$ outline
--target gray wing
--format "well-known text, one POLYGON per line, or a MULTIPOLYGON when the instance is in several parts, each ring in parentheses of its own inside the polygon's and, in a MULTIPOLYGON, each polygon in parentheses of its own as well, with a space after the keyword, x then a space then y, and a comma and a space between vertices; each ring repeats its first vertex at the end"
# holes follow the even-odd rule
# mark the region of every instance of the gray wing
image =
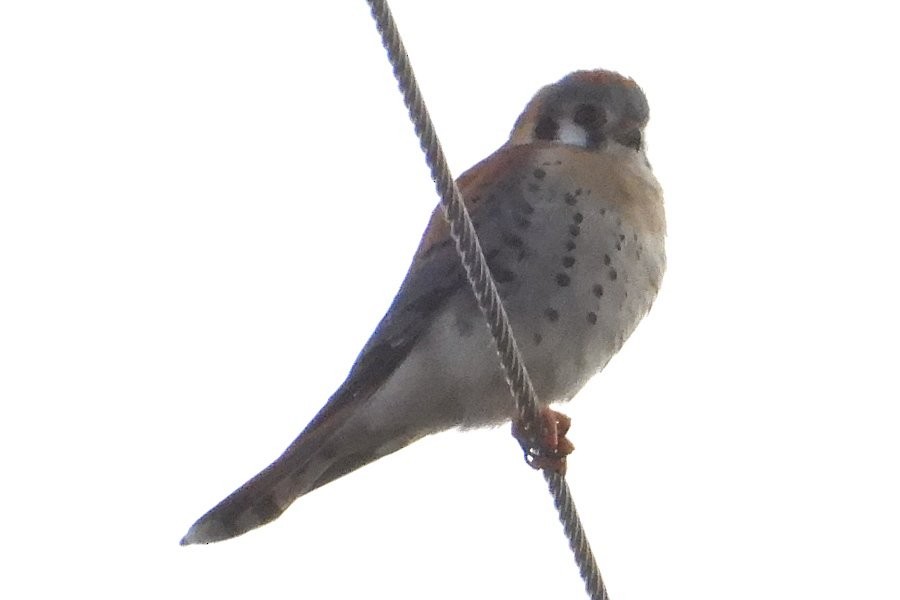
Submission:
POLYGON ((388 310, 357 357, 345 381, 305 429, 310 430, 345 407, 369 396, 380 388, 406 357, 433 321, 433 317, 444 307, 447 301, 467 285, 464 272, 452 243, 447 242, 435 247, 432 252, 415 259, 412 266, 388 310))
MULTIPOLYGON (((464 272, 453 248, 448 245, 428 255, 417 258, 388 311, 359 355, 346 380, 303 431, 275 461, 219 503, 195 522, 181 541, 182 545, 219 541, 240 535, 275 519, 297 498, 379 457, 375 452, 356 452, 333 462, 318 456, 325 442, 338 430, 359 402, 363 402, 380 388, 402 362, 432 321, 434 316, 465 283, 464 272), (324 468, 316 471, 316 461, 323 461, 324 468)), ((382 441, 372 438, 376 445, 382 441)))
MULTIPOLYGON (((207 543, 234 537, 275 519, 298 497, 347 473, 383 455, 367 447, 339 458, 323 456, 322 447, 341 427, 359 404, 367 401, 391 376, 451 299, 459 293, 471 294, 462 266, 440 215, 435 214, 405 279, 387 312, 358 356, 345 381, 308 425, 279 458, 201 517, 182 540, 182 544, 207 543)), ((519 194, 509 194, 515 183, 505 185, 503 194, 492 195, 491 188, 504 182, 485 176, 486 181, 476 186, 470 179, 472 194, 467 194, 467 204, 479 204, 472 214, 490 266, 503 292, 505 287, 503 262, 514 258, 508 254, 521 252, 520 241, 507 232, 521 226, 530 206, 523 203, 519 194)), ((496 174, 486 162, 470 171, 474 176, 496 174)), ((378 448, 383 440, 371 439, 366 442, 378 448)), ((503 154, 495 154, 494 158, 505 160, 503 154)), ((461 188, 468 188, 463 175, 461 188)), ((516 147, 512 151, 517 153, 526 151, 516 147)))

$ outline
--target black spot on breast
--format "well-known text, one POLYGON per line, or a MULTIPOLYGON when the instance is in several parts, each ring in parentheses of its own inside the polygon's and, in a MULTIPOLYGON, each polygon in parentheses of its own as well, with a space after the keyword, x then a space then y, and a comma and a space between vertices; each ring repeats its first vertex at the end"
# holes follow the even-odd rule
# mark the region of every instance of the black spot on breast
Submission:
POLYGON ((523 214, 528 215, 532 214, 534 211, 533 205, 526 201, 520 199, 513 204, 513 208, 517 211, 523 214))
POLYGON ((551 117, 547 116, 543 116, 539 120, 535 127, 534 134, 536 139, 541 140, 554 140, 558 137, 559 126, 558 122, 551 117))
POLYGON ((558 311, 552 308, 547 308, 544 312, 544 316, 551 322, 555 322, 559 320, 559 315, 558 311))
POLYGON ((573 219, 576 224, 578 224, 582 223, 583 219, 584 218, 582 213, 576 213, 573 215, 573 219))
POLYGON ((587 315, 587 321, 592 325, 596 324, 597 322, 597 314, 594 312, 589 312, 587 315))
POLYGON ((611 257, 608 255, 610 254, 604 254, 603 261, 605 266, 606 265, 607 266, 611 264, 611 257))
POLYGON ((533 336, 533 340, 535 345, 540 345, 542 341, 542 335, 539 333, 534 333, 533 336))
POLYGON ((538 168, 533 171, 533 176, 537 179, 542 179, 546 176, 546 172, 542 169, 538 168))
POLYGON ((562 263, 565 268, 571 268, 575 263, 575 258, 571 256, 564 256, 562 260, 562 263))
POLYGON ((599 298, 603 296, 604 292, 604 290, 601 284, 595 284, 592 289, 593 294, 597 297, 599 298))
POLYGON ((528 191, 531 192, 537 192, 541 189, 540 188, 537 184, 533 183, 529 183, 527 186, 528 191))
POLYGON ((477 196, 473 196, 470 198, 468 198, 468 200, 471 204, 475 204, 479 203, 480 199, 480 197, 476 195, 477 196))
POLYGON ((571 225, 569 228, 569 232, 572 237, 577 237, 580 233, 580 227, 577 225, 571 225))
POLYGON ((611 268, 609 271, 609 279, 611 280, 615 280, 618 278, 618 274, 615 268, 611 268))
POLYGON ((568 240, 565 246, 567 251, 571 251, 575 250, 576 246, 575 242, 571 240, 568 240))
POLYGON ((567 205, 573 206, 577 203, 577 199, 576 195, 570 193, 566 193, 565 196, 565 201, 567 205))
POLYGON ((557 284, 561 287, 566 287, 570 285, 571 281, 570 276, 564 273, 558 273, 555 277, 557 284))

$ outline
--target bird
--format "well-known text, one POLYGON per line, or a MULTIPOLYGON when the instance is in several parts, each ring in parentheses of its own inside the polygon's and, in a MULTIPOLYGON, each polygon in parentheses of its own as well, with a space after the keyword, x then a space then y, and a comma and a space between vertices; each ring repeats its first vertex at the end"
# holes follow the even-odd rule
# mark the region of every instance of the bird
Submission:
MULTIPOLYGON (((539 90, 515 122, 507 142, 458 178, 457 184, 473 222, 540 402, 541 417, 549 423, 541 468, 561 469, 560 461, 573 447, 565 436, 569 420, 548 406, 570 400, 617 352, 653 304, 664 276, 666 225, 662 191, 646 156, 644 130, 650 114, 646 97, 635 81, 611 70, 578 70, 539 90)), ((341 385, 301 433, 275 461, 197 520, 181 541, 182 545, 211 543, 239 536, 277 518, 299 497, 430 434, 454 428, 466 429, 512 422, 514 434, 523 434, 493 342, 466 278, 440 207, 433 212, 399 291, 341 385)))

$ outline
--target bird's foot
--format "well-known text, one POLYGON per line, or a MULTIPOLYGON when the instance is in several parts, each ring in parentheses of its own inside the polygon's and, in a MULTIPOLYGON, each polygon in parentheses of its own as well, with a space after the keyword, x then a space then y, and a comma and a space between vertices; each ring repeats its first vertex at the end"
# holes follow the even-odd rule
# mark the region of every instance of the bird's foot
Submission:
POLYGON ((540 431, 532 431, 528 425, 518 421, 513 421, 512 428, 512 434, 519 442, 525 453, 525 461, 535 469, 555 472, 564 475, 566 470, 566 457, 574 451, 574 446, 565 436, 571 425, 571 419, 567 416, 553 410, 548 407, 541 407, 538 413, 538 418, 540 425, 540 431))

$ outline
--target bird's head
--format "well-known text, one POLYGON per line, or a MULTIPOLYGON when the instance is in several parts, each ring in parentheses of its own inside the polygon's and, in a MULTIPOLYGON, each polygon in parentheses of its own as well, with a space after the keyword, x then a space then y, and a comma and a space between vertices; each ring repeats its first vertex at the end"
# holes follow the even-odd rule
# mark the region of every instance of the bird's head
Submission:
POLYGON ((600 149, 611 143, 619 144, 639 151, 643 149, 643 129, 647 122, 649 114, 647 101, 640 87, 631 79, 610 71, 594 70, 573 72, 556 83, 544 87, 533 98, 515 124, 508 145, 526 144, 536 141, 550 141, 591 149, 600 149))

